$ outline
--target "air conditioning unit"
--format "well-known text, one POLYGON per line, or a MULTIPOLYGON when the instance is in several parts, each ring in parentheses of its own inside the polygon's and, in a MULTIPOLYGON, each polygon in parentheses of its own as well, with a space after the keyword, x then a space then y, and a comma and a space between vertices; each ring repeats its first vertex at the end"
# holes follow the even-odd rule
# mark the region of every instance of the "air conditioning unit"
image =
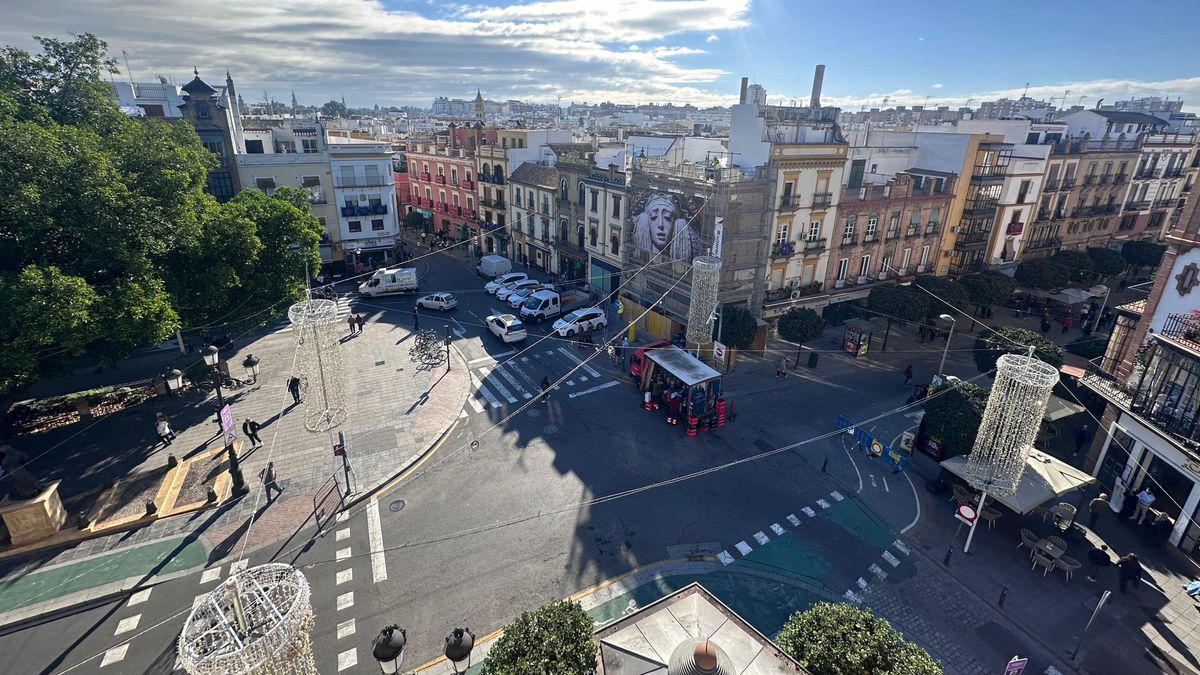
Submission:
POLYGON ((803 296, 802 292, 798 290, 795 290, 791 292, 790 296, 792 300, 794 300, 798 299, 803 296))
POLYGON ((959 233, 961 229, 960 227, 956 226, 952 227, 951 228, 951 232, 954 233, 959 233))
POLYGON ((924 265, 918 265, 916 268, 916 273, 919 274, 923 274, 926 270, 926 266, 924 265))
POLYGON ((947 250, 943 251, 943 257, 947 258, 952 257, 953 253, 954 252, 950 250, 947 250))
POLYGON ((899 269, 897 274, 902 277, 907 275, 907 268, 905 267, 899 269))

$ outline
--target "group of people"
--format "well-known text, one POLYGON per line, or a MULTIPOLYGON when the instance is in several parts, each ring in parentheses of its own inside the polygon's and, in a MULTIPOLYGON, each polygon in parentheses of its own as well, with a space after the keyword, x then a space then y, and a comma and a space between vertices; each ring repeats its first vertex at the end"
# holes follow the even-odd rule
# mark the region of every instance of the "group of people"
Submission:
POLYGON ((350 335, 354 335, 357 333, 361 333, 366 322, 361 314, 352 314, 347 317, 347 323, 349 327, 350 335))
POLYGON ((685 387, 681 381, 669 374, 657 373, 652 379, 648 387, 643 394, 643 407, 647 410, 659 410, 664 407, 667 411, 666 420, 669 424, 678 424, 691 413, 691 402, 687 399, 685 387))
POLYGON ((918 327, 919 342, 924 343, 939 340, 945 341, 948 337, 949 331, 941 329, 932 319, 926 319, 926 321, 918 327))
MULTIPOLYGON (((1140 581, 1143 575, 1141 565, 1136 553, 1131 552, 1118 559, 1116 563, 1118 576, 1119 592, 1124 594, 1129 584, 1140 581)), ((1113 565, 1109 547, 1103 544, 1093 545, 1087 554, 1089 568, 1087 578, 1089 582, 1096 582, 1100 571, 1113 565)))

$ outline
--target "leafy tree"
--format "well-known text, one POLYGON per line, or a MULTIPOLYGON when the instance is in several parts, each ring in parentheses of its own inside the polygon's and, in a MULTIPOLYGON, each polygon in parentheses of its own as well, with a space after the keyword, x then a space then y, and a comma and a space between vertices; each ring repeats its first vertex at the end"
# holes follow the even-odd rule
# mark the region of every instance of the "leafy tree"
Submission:
POLYGON ((1006 353, 1027 354, 1029 345, 1035 348, 1034 356, 1055 368, 1063 364, 1063 349, 1056 344, 1048 340, 1039 333, 1027 329, 1012 327, 1004 327, 996 331, 984 331, 976 340, 973 354, 978 371, 987 373, 994 370, 999 357, 1006 353))
POLYGON ((405 226, 412 229, 423 229, 425 222, 425 218, 421 213, 414 209, 405 216, 404 223, 405 226))
POLYGON ((719 329, 722 343, 733 349, 746 349, 753 343, 757 330, 757 321, 744 306, 725 304, 722 309, 719 326, 714 325, 713 337, 715 340, 719 329))
POLYGON ((914 285, 924 289, 929 293, 915 290, 928 298, 926 313, 927 318, 935 318, 948 311, 952 308, 964 310, 972 301, 966 288, 959 282, 945 277, 919 276, 914 281, 914 285))
POLYGON ((1069 272, 1060 265, 1048 258, 1040 258, 1019 262, 1015 272, 1015 280, 1019 285, 1045 290, 1054 290, 1065 286, 1069 280, 1069 272))
POLYGON ((489 652, 481 670, 481 675, 524 675, 529 674, 556 675, 562 673, 592 673, 596 666, 596 646, 592 639, 595 624, 577 602, 558 601, 522 614, 505 628, 489 652))
POLYGON ((885 350, 893 321, 897 320, 911 323, 918 322, 925 318, 928 307, 928 296, 910 287, 890 284, 872 287, 867 299, 867 305, 870 310, 883 316, 888 321, 881 350, 885 350))
POLYGON ((1093 264, 1095 273, 1104 276, 1113 276, 1121 274, 1126 266, 1126 262, 1120 253, 1114 250, 1102 247, 1097 248, 1089 248, 1086 253, 1091 257, 1093 264))
POLYGON ((923 421, 925 433, 939 440, 944 448, 944 458, 968 453, 972 450, 988 397, 988 391, 970 382, 958 381, 951 384, 948 390, 940 391, 926 399, 924 404, 925 414, 923 421))
POLYGON ((775 642, 813 675, 859 675, 866 674, 939 675, 944 671, 921 647, 909 642, 884 619, 877 617, 868 610, 849 603, 816 602, 805 611, 793 614, 777 635, 775 642))
POLYGON ((1084 252, 1072 250, 1060 250, 1049 259, 1064 268, 1067 273, 1070 282, 1090 282, 1094 272, 1094 264, 1092 256, 1084 252))
POLYGON ((1103 355, 1106 351, 1108 342, 1107 338, 1097 335, 1079 337, 1065 346, 1065 350, 1090 360, 1103 355))
POLYGON ((322 105, 321 109, 321 113, 327 117, 348 117, 348 110, 346 106, 339 101, 335 100, 331 100, 322 105))
POLYGON ((1134 268, 1147 267, 1155 267, 1159 264, 1166 247, 1150 241, 1140 240, 1126 242, 1121 249, 1121 255, 1128 264, 1134 268))
POLYGON ((778 319, 777 326, 780 335, 783 339, 797 343, 796 368, 799 368, 801 350, 803 345, 820 337, 823 333, 824 323, 819 315, 812 309, 797 307, 791 309, 778 319))
POLYGON ((1005 274, 995 271, 988 270, 979 273, 967 275, 961 278, 959 282, 972 302, 978 306, 985 306, 1004 305, 1009 301, 1016 287, 1015 279, 1005 274))
POLYGON ((17 107, 12 116, 20 121, 51 122, 64 125, 84 126, 103 131, 119 125, 124 116, 112 101, 111 89, 103 76, 117 72, 115 59, 106 57, 107 44, 88 32, 68 41, 35 36, 43 51, 38 56, 13 47, 0 48, 0 92, 17 107))

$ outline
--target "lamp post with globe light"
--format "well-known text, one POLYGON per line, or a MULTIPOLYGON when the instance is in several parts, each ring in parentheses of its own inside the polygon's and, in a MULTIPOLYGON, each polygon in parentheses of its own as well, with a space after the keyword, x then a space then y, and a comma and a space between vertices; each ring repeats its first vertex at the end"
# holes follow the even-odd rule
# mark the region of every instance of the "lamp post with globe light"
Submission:
POLYGON ((255 383, 259 372, 259 359, 251 354, 246 357, 242 364, 251 383, 255 383))
POLYGON ((475 636, 468 628, 455 628, 446 638, 444 654, 456 675, 464 675, 470 667, 470 657, 474 646, 475 636))
POLYGON ((939 376, 944 374, 944 366, 948 350, 956 323, 956 319, 951 315, 943 313, 939 317, 941 320, 950 322, 950 329, 946 340, 938 370, 938 374, 939 376))
POLYGON ((181 371, 176 368, 173 368, 162 376, 169 393, 175 394, 180 392, 182 388, 182 383, 183 375, 181 371))
MULTIPOLYGON (((221 431, 229 461, 229 469, 232 485, 232 494, 237 497, 246 494, 250 491, 245 483, 236 450, 222 426, 221 431)), ((201 350, 203 360, 211 369, 218 407, 218 420, 220 423, 220 415, 225 406, 221 384, 220 362, 219 351, 215 346, 210 344, 201 350)))
POLYGON ((395 675, 400 672, 406 644, 406 630, 394 624, 384 627, 374 641, 372 647, 372 654, 379 665, 384 675, 395 675))

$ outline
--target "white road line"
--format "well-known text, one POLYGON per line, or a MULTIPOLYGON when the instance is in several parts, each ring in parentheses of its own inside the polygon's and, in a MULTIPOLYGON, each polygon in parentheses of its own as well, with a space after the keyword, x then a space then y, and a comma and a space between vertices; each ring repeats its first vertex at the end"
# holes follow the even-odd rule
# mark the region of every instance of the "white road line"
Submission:
POLYGON ((577 377, 581 383, 588 381, 588 377, 585 375, 578 375, 577 377))
POLYGON ((351 618, 336 625, 336 635, 339 640, 355 634, 356 630, 355 619, 351 618))
POLYGON ((136 629, 140 621, 141 613, 133 616, 122 619, 115 628, 114 636, 131 631, 136 629))
POLYGON ((463 419, 467 417, 468 417, 468 415, 465 409, 461 410, 460 411, 458 417, 459 419, 463 419))
POLYGON ((856 582, 856 585, 862 590, 866 590, 868 586, 868 582, 863 578, 859 577, 856 582))
POLYGON ((149 597, 153 589, 152 586, 151 588, 147 588, 131 595, 126 603, 126 607, 131 607, 145 602, 149 597))
POLYGON ((793 514, 789 514, 786 519, 794 526, 799 526, 800 522, 799 518, 793 514))
POLYGON ((344 594, 338 595, 336 599, 336 610, 339 611, 354 606, 354 595, 353 590, 344 594))
POLYGON ((516 403, 517 401, 516 397, 498 381, 499 378, 493 377, 489 379, 491 371, 485 367, 481 367, 477 369, 488 380, 488 384, 501 394, 509 403, 516 403))
POLYGON ((340 529, 335 532, 335 541, 341 541, 348 538, 350 535, 350 527, 340 529))
POLYGON ((502 365, 498 365, 495 370, 495 372, 500 374, 513 388, 515 391, 519 392, 524 399, 528 399, 532 398, 532 394, 525 390, 512 374, 502 365))
POLYGON ((493 408, 498 408, 502 406, 502 404, 483 384, 475 374, 473 372, 469 373, 471 382, 477 393, 482 394, 493 408))
POLYGON ((845 598, 856 604, 861 604, 863 600, 862 597, 855 593, 851 590, 847 590, 844 595, 845 598))
POLYGON ((844 435, 840 441, 842 448, 855 471, 857 478, 858 485, 856 491, 856 492, 861 493, 863 486, 863 482, 861 472, 860 472, 854 459, 846 445, 844 435))
POLYGON ((340 585, 349 582, 353 580, 353 568, 339 571, 336 574, 336 585, 340 585))
POLYGON ((877 483, 876 478, 874 474, 868 474, 869 479, 872 487, 875 488, 877 487, 877 483))
POLYGON ((339 653, 337 658, 338 672, 357 666, 357 646, 339 653))
POLYGON ((371 498, 367 510, 367 518, 369 545, 371 554, 371 563, 373 579, 376 584, 388 579, 380 519, 378 498, 371 498))
POLYGON ((887 574, 877 563, 872 563, 869 568, 869 571, 877 578, 882 581, 886 578, 887 574))
POLYGON ((724 550, 723 550, 717 554, 717 559, 724 565, 728 565, 734 562, 734 559, 731 554, 724 550))
POLYGON ((347 520, 349 516, 349 511, 340 511, 335 517, 335 523, 341 523, 347 520))
POLYGON ((209 583, 220 578, 222 573, 222 566, 205 570, 202 574, 199 583, 202 584, 209 583))
POLYGON ((502 358, 516 353, 515 349, 478 358, 468 361, 468 365, 472 365, 489 361, 497 361, 502 358))
POLYGON ((116 647, 110 649, 104 652, 104 656, 100 664, 101 668, 117 663, 123 660, 131 643, 127 642, 116 647))
POLYGON ((784 534, 784 528, 777 523, 775 523, 770 526, 772 530, 776 535, 780 535, 784 534))
POLYGON ((815 510, 810 507, 802 507, 802 511, 806 516, 810 517, 815 517, 815 510))
POLYGON ((468 396, 467 399, 468 404, 476 413, 480 413, 484 412, 483 405, 479 402, 475 396, 468 396))
POLYGON ((741 541, 734 545, 739 552, 742 556, 746 556, 753 550, 751 546, 744 541, 741 541))
POLYGON ((753 535, 755 540, 758 544, 763 545, 767 544, 770 540, 768 536, 762 531, 758 531, 753 535))
POLYGON ((613 380, 600 385, 594 386, 588 389, 569 394, 570 398, 586 395, 594 392, 620 384, 620 382, 613 380))
POLYGON ((837 491, 831 491, 830 496, 836 501, 841 501, 845 498, 837 491))
POLYGON ((910 554, 911 552, 910 548, 900 540, 898 539, 893 542, 892 546, 906 556, 910 554))
POLYGON ((823 509, 827 509, 831 508, 831 504, 824 499, 818 499, 817 504, 823 509))
POLYGON ((890 492, 890 488, 886 479, 886 476, 881 476, 881 477, 885 491, 886 492, 890 492))
POLYGON ((454 318, 450 316, 450 319, 458 328, 460 332, 458 336, 461 338, 465 336, 466 329, 454 318))
POLYGON ((583 370, 593 377, 599 378, 601 374, 586 363, 579 359, 566 348, 561 346, 557 351, 562 354, 575 363, 582 366, 583 370))
POLYGON ((900 560, 893 555, 890 551, 885 550, 882 554, 882 556, 886 562, 893 567, 898 567, 900 560))
MULTIPOLYGON (((916 491, 915 486, 907 473, 902 471, 902 474, 908 482, 912 491, 916 508, 916 513, 912 521, 906 526, 900 530, 900 534, 904 534, 917 525, 919 521, 921 512, 920 498, 916 491)), ((903 434, 903 431, 893 439, 891 447, 899 447, 899 440, 903 434)), ((904 431, 910 431, 918 427, 915 425, 904 431)))
POLYGON ((343 560, 351 556, 352 552, 351 547, 345 547, 337 550, 335 556, 337 561, 343 560))

